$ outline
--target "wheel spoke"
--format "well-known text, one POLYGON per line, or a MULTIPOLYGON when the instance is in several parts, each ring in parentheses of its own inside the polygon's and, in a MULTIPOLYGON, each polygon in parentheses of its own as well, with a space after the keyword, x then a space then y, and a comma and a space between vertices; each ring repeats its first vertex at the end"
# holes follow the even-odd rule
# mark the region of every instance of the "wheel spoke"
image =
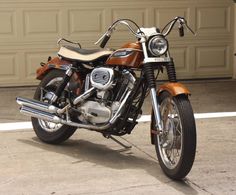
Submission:
POLYGON ((167 116, 165 121, 164 122, 165 126, 164 127, 164 137, 163 135, 158 137, 160 145, 159 146, 159 150, 164 163, 166 166, 172 169, 173 168, 177 165, 180 159, 181 152, 182 148, 181 144, 182 142, 182 128, 181 121, 179 115, 178 109, 173 99, 169 99, 169 100, 165 99, 162 103, 160 107, 161 115, 163 116, 167 116))
MULTIPOLYGON (((44 87, 46 88, 41 88, 40 91, 41 91, 40 96, 40 100, 43 101, 47 101, 47 102, 49 101, 44 99, 44 95, 48 92, 53 91, 56 89, 59 84, 63 79, 62 77, 57 77, 53 79, 44 87)), ((58 124, 51 122, 40 119, 37 120, 39 120, 39 124, 45 131, 50 132, 54 132, 61 128, 62 124, 58 124)))

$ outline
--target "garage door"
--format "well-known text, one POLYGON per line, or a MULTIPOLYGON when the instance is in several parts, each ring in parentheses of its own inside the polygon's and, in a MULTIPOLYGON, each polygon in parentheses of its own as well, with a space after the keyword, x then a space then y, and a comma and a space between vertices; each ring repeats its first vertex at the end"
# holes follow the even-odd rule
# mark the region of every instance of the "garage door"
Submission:
MULTIPOLYGON (((182 16, 186 17, 190 25, 197 33, 196 38, 189 33, 185 38, 179 38, 177 31, 170 36, 171 52, 175 59, 178 78, 203 78, 226 77, 232 77, 233 71, 233 44, 233 1, 229 0, 176 0, 172 1, 168 0, 121 0, 117 1, 113 0, 51 0, 1 0, 0 7, 0 86, 11 86, 32 85, 38 83, 35 79, 35 71, 41 61, 45 61, 49 55, 56 56, 57 47, 56 42, 58 38, 62 37, 81 42, 82 46, 92 48, 94 42, 111 23, 114 20, 118 18, 130 18, 136 21, 140 26, 154 26, 163 27, 167 21, 176 16, 182 16)), ((112 39, 109 46, 115 48, 121 46, 121 43, 127 41, 129 37, 126 33, 125 29, 120 29, 118 33, 112 39)))

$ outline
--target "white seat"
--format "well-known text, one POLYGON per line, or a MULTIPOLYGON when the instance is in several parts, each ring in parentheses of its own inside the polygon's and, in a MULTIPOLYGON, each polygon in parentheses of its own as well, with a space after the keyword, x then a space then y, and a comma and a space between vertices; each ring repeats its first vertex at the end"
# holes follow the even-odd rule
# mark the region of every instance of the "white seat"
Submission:
POLYGON ((108 49, 83 49, 71 46, 62 46, 58 52, 58 55, 67 59, 75 60, 85 62, 95 61, 96 60, 103 57, 108 57, 109 55, 113 53, 113 51, 108 49))

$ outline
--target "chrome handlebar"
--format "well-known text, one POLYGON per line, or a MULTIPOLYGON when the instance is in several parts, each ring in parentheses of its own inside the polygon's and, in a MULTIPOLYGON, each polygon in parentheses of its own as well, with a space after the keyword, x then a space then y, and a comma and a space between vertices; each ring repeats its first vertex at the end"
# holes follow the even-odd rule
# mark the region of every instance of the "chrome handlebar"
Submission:
MULTIPOLYGON (((95 44, 96 45, 102 41, 105 37, 106 36, 110 37, 113 32, 115 29, 117 25, 121 24, 127 27, 132 34, 137 38, 141 38, 140 39, 147 37, 145 35, 140 29, 133 21, 125 19, 121 19, 114 22, 108 29, 98 40, 95 44), (136 33, 135 31, 132 27, 127 21, 129 21, 136 25, 138 27, 138 31, 136 33)), ((185 26, 192 34, 196 35, 193 30, 189 27, 185 18, 179 16, 177 17, 176 17, 167 24, 163 29, 161 33, 162 33, 165 38, 171 31, 176 23, 177 21, 179 25, 179 30, 183 31, 183 27, 185 26), (167 28, 168 26, 168 28, 164 34, 164 30, 167 28)), ((183 34, 181 35, 184 35, 184 32, 182 32, 183 34)))
POLYGON ((142 35, 141 31, 140 33, 135 32, 135 31, 128 22, 125 21, 127 20, 118 20, 114 22, 108 29, 94 44, 96 45, 102 41, 105 37, 105 36, 109 36, 109 38, 115 29, 116 31, 116 25, 117 27, 120 23, 121 24, 127 27, 132 34, 137 38, 141 38, 145 35, 142 35))
POLYGON ((193 35, 196 35, 196 33, 191 29, 187 23, 187 22, 185 18, 181 17, 177 16, 179 17, 176 17, 167 24, 163 29, 161 33, 162 33, 165 38, 171 31, 176 23, 177 21, 179 25, 179 28, 178 26, 179 30, 185 26, 193 35), (164 34, 163 31, 167 28, 168 26, 168 28, 164 34))

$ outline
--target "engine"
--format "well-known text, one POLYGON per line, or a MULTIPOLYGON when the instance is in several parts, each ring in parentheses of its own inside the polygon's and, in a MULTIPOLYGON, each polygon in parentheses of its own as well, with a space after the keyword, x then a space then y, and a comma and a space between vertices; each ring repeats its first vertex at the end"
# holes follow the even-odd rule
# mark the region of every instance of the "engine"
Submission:
POLYGON ((110 120, 116 113, 119 109, 122 103, 126 100, 125 98, 130 91, 134 88, 134 82, 136 81, 135 77, 129 71, 125 70, 121 72, 117 71, 112 68, 99 67, 94 69, 87 77, 85 87, 86 85, 88 90, 88 88, 92 87, 96 88, 96 93, 81 105, 80 105, 78 109, 82 115, 79 116, 79 120, 85 123, 99 124, 103 124, 109 122, 110 120))

